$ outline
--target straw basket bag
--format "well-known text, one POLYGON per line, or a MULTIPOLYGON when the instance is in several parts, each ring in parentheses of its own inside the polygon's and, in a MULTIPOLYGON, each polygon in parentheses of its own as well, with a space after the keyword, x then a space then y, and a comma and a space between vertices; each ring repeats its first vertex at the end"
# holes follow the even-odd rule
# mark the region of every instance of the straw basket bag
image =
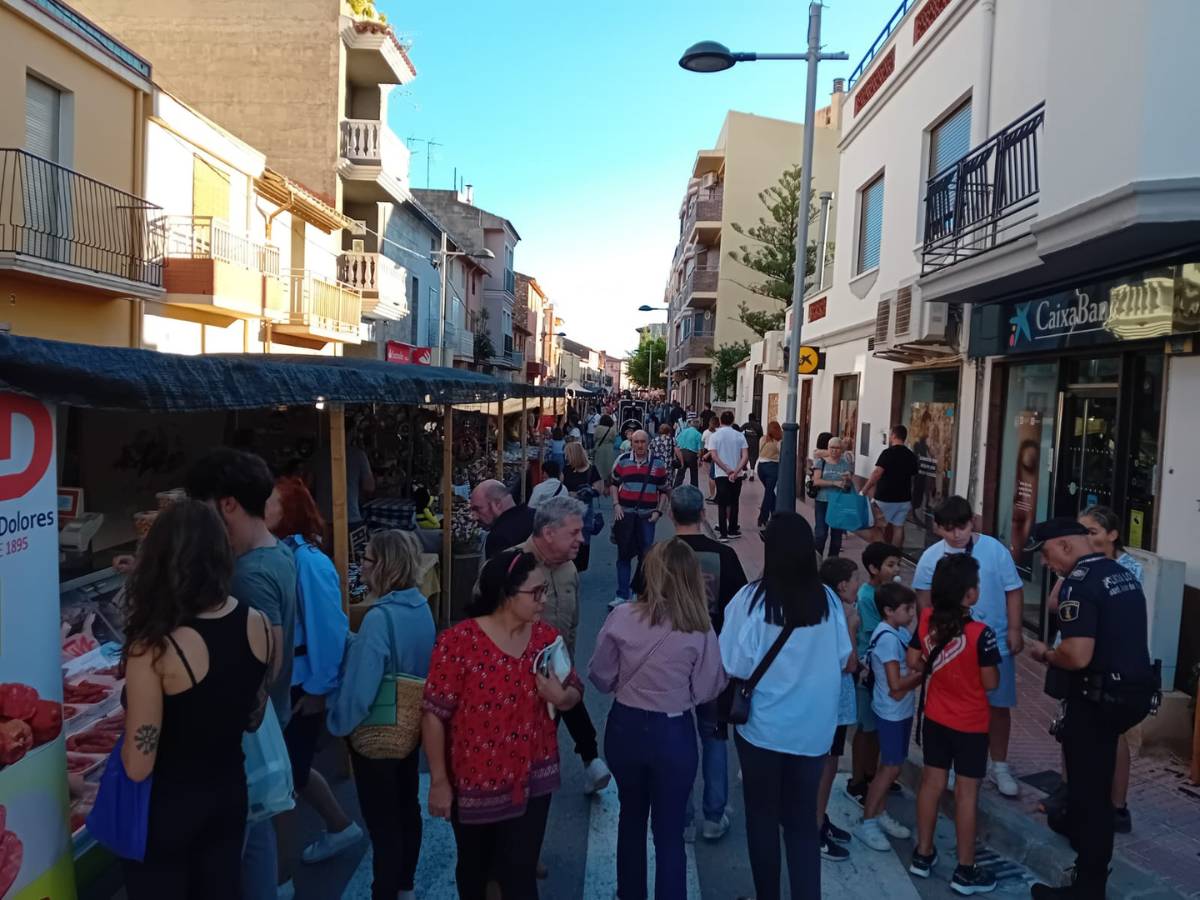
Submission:
MULTIPOLYGON (((403 759, 410 755, 419 744, 421 733, 422 701, 426 679, 402 674, 385 674, 367 715, 350 735, 350 744, 356 752, 370 759, 403 759)), ((389 669, 394 671, 398 666, 398 656, 393 630, 389 621, 388 636, 390 650, 389 669)), ((387 618, 387 610, 381 607, 379 612, 387 618)))

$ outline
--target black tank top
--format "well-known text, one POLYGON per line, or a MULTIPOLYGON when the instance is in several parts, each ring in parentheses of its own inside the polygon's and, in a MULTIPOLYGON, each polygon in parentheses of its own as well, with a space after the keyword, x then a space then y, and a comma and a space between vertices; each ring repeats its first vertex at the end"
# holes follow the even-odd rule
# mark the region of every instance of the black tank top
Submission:
POLYGON ((241 603, 222 618, 194 620, 186 624, 203 638, 209 657, 209 670, 202 680, 196 682, 190 663, 176 644, 193 686, 179 694, 164 695, 162 732, 154 772, 155 780, 197 782, 242 772, 244 765, 242 737, 255 706, 267 665, 255 657, 247 636, 248 605, 241 603))

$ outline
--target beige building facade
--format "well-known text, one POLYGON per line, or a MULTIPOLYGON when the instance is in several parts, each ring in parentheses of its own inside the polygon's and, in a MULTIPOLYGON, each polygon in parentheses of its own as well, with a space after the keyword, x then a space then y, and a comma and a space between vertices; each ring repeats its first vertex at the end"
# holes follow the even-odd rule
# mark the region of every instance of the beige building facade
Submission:
MULTIPOLYGON (((668 347, 674 395, 685 407, 699 409, 707 401, 718 399, 711 395, 712 354, 716 348, 743 340, 756 341, 759 336, 739 321, 739 307, 743 302, 752 310, 776 311, 782 306, 774 300, 755 293, 746 286, 760 283, 763 277, 730 255, 745 244, 753 251, 756 242, 735 232, 734 223, 749 228, 770 214, 759 199, 759 193, 777 184, 783 172, 801 160, 804 136, 804 125, 730 110, 713 148, 697 152, 679 213, 679 236, 664 297, 669 307, 668 347)), ((837 176, 837 149, 842 93, 834 93, 830 106, 818 111, 814 136, 813 191, 833 190, 837 176)))

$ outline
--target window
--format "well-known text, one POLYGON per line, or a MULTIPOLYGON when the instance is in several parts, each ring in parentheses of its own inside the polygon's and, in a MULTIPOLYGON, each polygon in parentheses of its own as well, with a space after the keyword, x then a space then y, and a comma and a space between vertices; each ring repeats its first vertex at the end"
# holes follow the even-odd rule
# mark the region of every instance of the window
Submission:
POLYGON ((858 245, 858 262, 857 269, 859 273, 878 267, 880 260, 880 253, 882 230, 884 183, 884 176, 882 174, 860 191, 860 215, 858 245))
POLYGON ((855 440, 858 421, 859 375, 837 375, 834 380, 833 399, 832 434, 842 438, 845 449, 850 452, 854 451, 856 444, 855 440))
POLYGON ((54 162, 60 162, 60 140, 62 93, 54 87, 32 76, 26 76, 26 130, 25 149, 35 155, 54 162))
POLYGON ((954 163, 966 156, 970 149, 971 117, 971 100, 967 99, 931 129, 928 176, 932 177, 954 163))

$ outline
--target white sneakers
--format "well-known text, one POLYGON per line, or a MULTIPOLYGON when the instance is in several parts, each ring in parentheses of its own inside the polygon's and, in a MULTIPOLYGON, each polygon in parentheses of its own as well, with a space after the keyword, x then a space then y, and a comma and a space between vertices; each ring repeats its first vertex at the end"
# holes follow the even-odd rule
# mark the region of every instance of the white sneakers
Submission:
POLYGON ((873 819, 863 819, 853 830, 854 835, 871 849, 882 852, 891 851, 891 846, 880 827, 878 818, 873 819))
POLYGON ((722 814, 720 820, 716 822, 705 819, 702 828, 702 834, 705 839, 711 841, 715 841, 721 838, 729 831, 731 824, 728 814, 722 814))
POLYGON ((887 811, 882 811, 876 819, 881 830, 889 836, 894 838, 903 840, 911 837, 911 832, 909 828, 903 825, 892 818, 887 811))
POLYGON ((305 847, 302 853, 302 861, 307 864, 314 864, 327 860, 360 842, 365 835, 358 823, 352 822, 348 827, 339 832, 323 832, 319 838, 305 847))
POLYGON ((993 762, 988 776, 996 786, 1000 794, 1006 797, 1014 798, 1019 796, 1019 785, 1012 775, 1007 762, 993 762))
POLYGON ((594 794, 606 787, 611 781, 611 773, 604 761, 598 757, 585 767, 585 776, 587 784, 585 788, 585 793, 594 794))

